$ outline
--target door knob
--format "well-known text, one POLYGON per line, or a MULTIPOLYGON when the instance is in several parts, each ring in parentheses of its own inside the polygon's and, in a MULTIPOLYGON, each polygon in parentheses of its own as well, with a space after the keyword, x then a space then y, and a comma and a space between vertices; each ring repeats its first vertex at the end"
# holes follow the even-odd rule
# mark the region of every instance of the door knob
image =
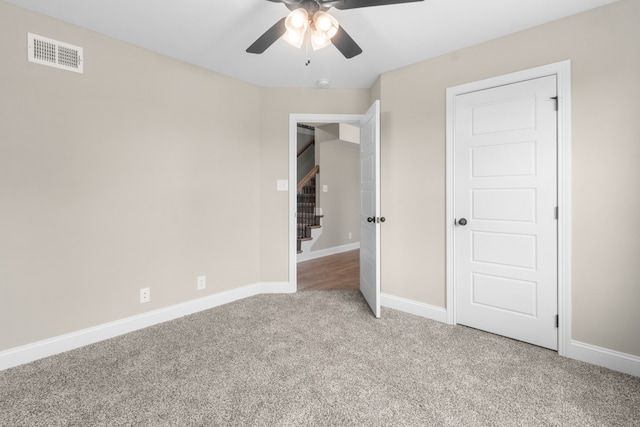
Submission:
POLYGON ((379 222, 385 222, 386 220, 386 218, 384 217, 380 217, 379 222))
POLYGON ((467 220, 464 218, 462 218, 458 220, 458 224, 462 226, 465 226, 467 224, 467 220))
POLYGON ((375 218, 373 217, 368 217, 367 220, 367 222, 374 222, 375 220, 375 218))

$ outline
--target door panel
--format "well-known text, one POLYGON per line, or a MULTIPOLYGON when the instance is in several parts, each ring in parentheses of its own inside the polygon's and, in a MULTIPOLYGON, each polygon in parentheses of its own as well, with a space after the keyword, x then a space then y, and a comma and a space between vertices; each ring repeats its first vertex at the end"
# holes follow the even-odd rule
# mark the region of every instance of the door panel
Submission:
POLYGON ((495 103, 491 102, 474 106, 472 112, 472 125, 473 135, 479 135, 535 128, 535 95, 512 99, 505 99, 495 103))
POLYGON ((493 145, 485 145, 471 149, 472 157, 471 168, 472 166, 472 178, 495 177, 535 176, 536 167, 535 142, 528 142, 493 145))
POLYGON ((516 221, 532 223, 535 222, 536 193, 535 189, 477 189, 472 191, 472 217, 477 220, 496 221, 516 221))
POLYGON ((530 269, 535 269, 536 265, 536 236, 510 233, 501 233, 482 231, 483 232, 472 231, 472 261, 479 263, 485 263, 508 267, 530 269))
POLYGON ((532 282, 474 273, 472 276, 473 284, 473 303, 533 316, 536 314, 536 296, 537 286, 535 282, 532 282))
POLYGON ((364 116, 361 122, 360 161, 361 184, 360 243, 360 290, 376 317, 380 317, 380 223, 376 220, 380 217, 379 174, 379 160, 380 138, 379 122, 380 112, 379 101, 376 101, 364 116), (368 218, 374 218, 374 221, 368 221, 368 218))
POLYGON ((555 216, 557 201, 557 121, 555 108, 556 76, 550 76, 456 96, 454 153, 455 157, 455 215, 458 220, 454 231, 455 255, 456 322, 557 350, 557 331, 555 323, 557 311, 557 226, 555 216))

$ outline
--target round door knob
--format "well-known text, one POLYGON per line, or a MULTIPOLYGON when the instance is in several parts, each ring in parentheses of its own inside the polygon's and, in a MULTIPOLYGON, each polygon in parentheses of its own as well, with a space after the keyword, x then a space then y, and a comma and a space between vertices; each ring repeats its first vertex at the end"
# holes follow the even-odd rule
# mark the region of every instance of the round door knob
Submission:
POLYGON ((367 220, 367 222, 374 222, 375 220, 375 218, 373 217, 368 217, 367 220))
POLYGON ((380 222, 385 222, 386 220, 386 218, 384 217, 380 217, 380 222))
POLYGON ((464 218, 462 218, 458 220, 458 224, 462 226, 465 226, 467 224, 467 220, 464 218))

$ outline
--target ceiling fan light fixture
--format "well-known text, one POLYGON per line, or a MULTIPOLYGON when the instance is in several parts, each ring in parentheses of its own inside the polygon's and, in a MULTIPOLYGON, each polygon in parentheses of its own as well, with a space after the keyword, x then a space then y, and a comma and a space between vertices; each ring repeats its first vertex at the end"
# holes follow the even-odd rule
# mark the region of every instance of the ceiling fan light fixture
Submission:
POLYGON ((291 31, 287 30, 283 37, 285 41, 298 48, 302 48, 301 47, 304 41, 305 36, 305 32, 291 31))
POLYGON ((309 17, 307 11, 301 8, 298 8, 289 13, 285 21, 286 32, 284 38, 287 42, 298 48, 300 48, 304 42, 305 34, 309 25, 309 17))
POLYGON ((289 13, 285 21, 285 26, 288 31, 296 31, 304 33, 308 27, 309 21, 309 17, 306 9, 298 8, 289 13))
POLYGON ((311 44, 313 50, 318 50, 323 48, 327 46, 331 43, 329 38, 327 38, 325 34, 315 29, 313 29, 310 36, 311 44))
POLYGON ((323 11, 317 11, 313 16, 313 25, 316 30, 324 34, 327 39, 334 37, 338 30, 339 26, 337 19, 328 13, 323 11))

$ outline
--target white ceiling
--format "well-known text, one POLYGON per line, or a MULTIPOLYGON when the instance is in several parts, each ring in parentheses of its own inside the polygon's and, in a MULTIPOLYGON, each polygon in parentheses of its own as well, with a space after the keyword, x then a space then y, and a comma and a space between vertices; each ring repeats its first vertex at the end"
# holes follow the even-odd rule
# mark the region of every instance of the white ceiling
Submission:
MULTIPOLYGON (((329 10, 363 50, 363 54, 347 60, 332 46, 316 52, 307 53, 279 40, 262 55, 249 54, 244 51, 258 37, 289 11, 283 4, 262 0, 3 0, 8 2, 189 63, 264 87, 315 87, 319 80, 328 79, 332 88, 369 88, 381 73, 613 2, 618 0, 426 0, 421 2, 345 10, 329 10), (305 66, 308 57, 312 62, 305 66)), ((60 40, 81 45, 78 41, 60 40)), ((39 34, 46 37, 54 37, 48 34, 39 34)))

